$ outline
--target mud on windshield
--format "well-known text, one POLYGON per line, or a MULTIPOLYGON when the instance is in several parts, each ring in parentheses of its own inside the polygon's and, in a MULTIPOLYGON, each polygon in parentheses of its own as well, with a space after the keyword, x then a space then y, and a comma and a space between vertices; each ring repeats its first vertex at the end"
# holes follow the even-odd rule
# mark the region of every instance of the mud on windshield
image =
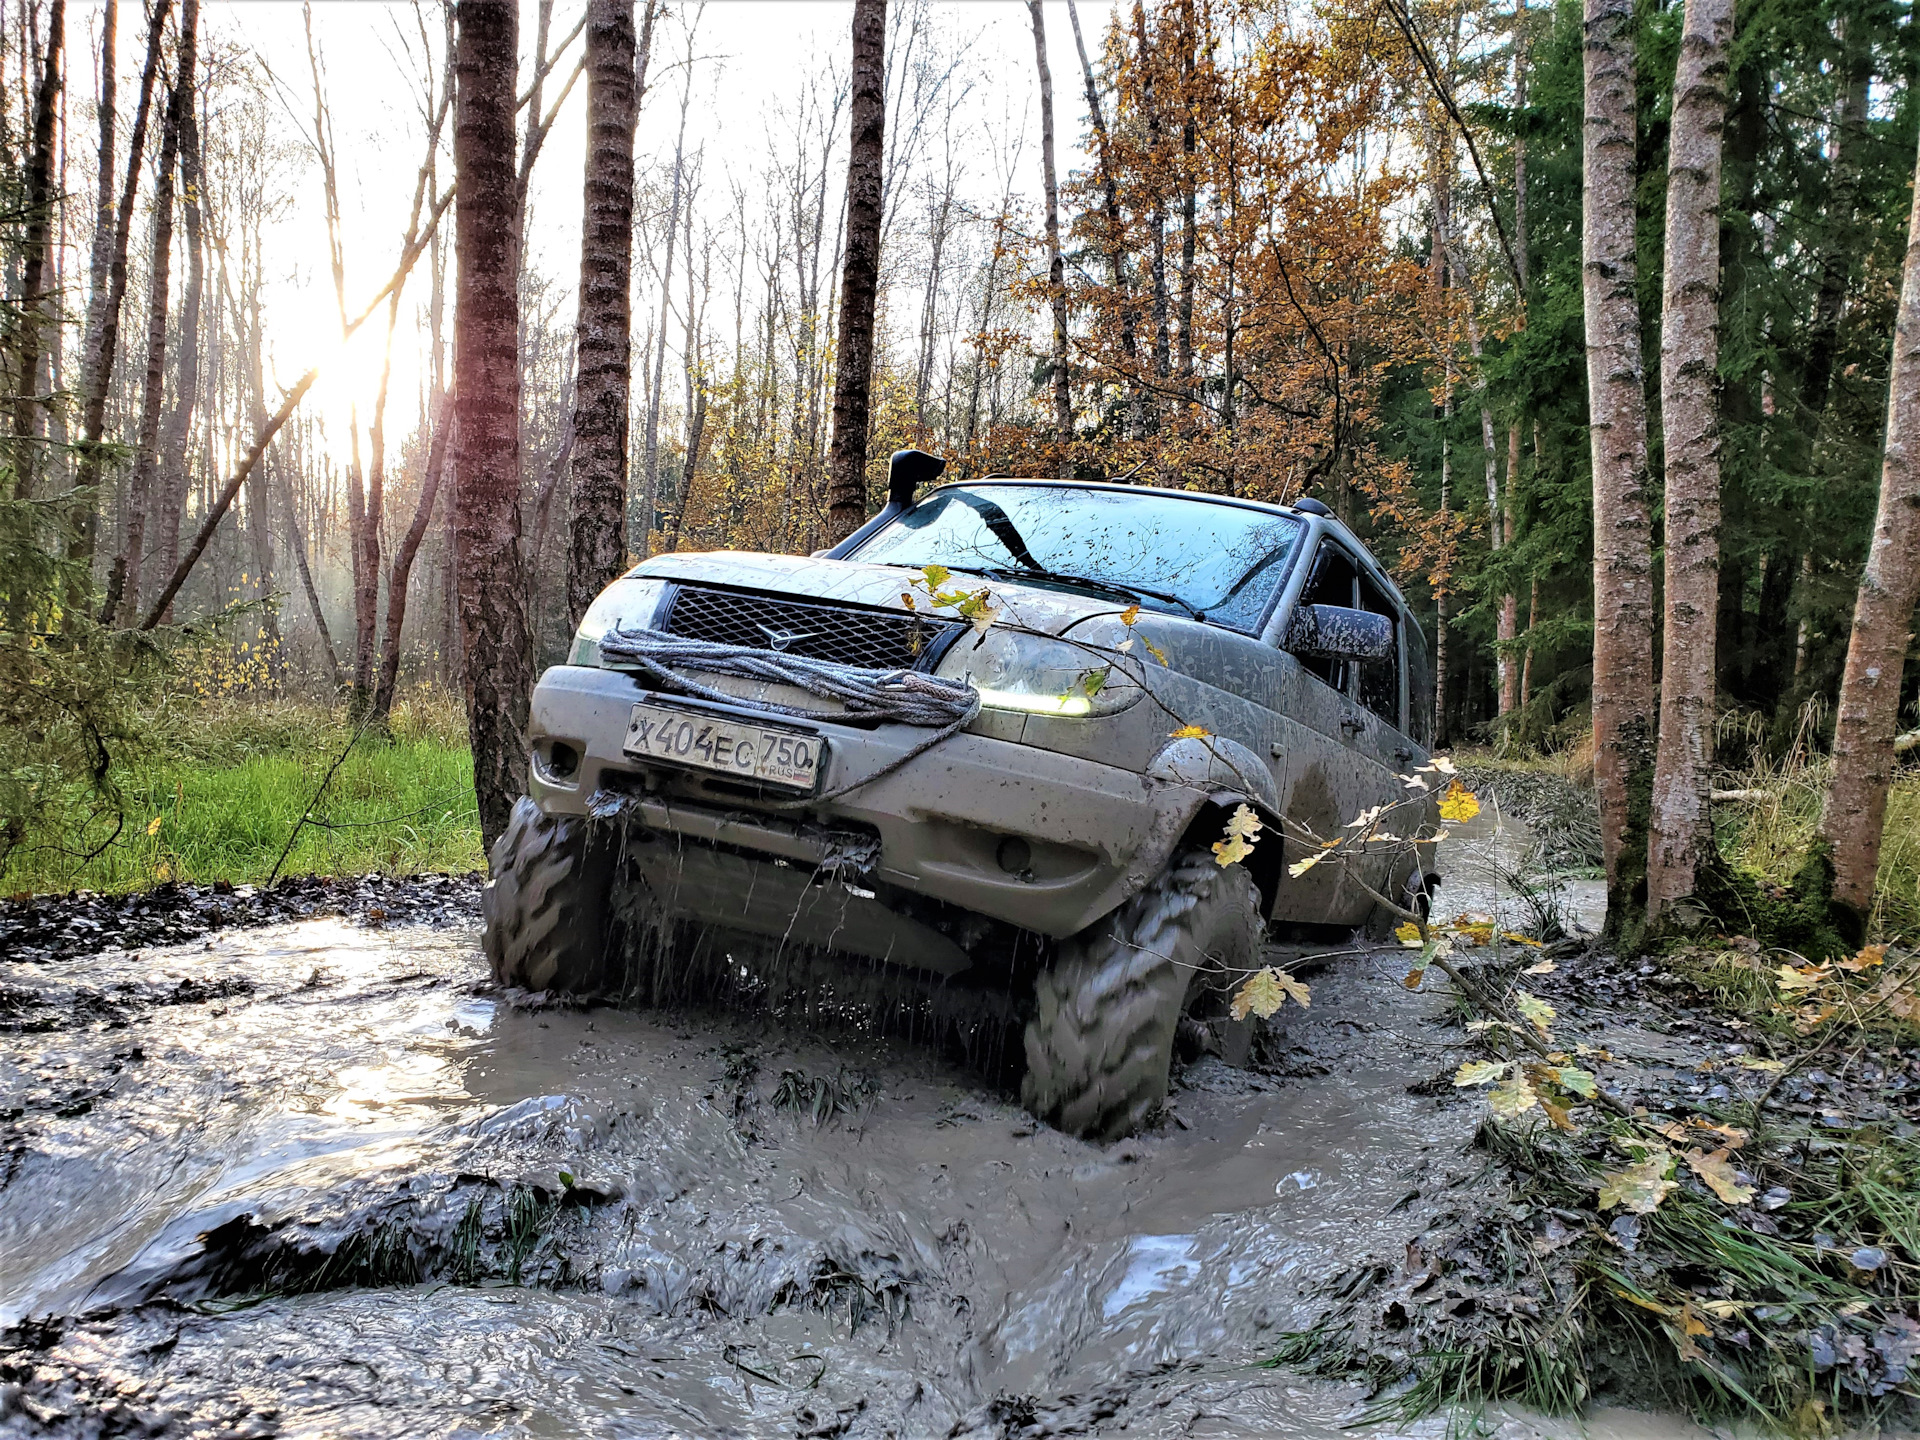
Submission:
POLYGON ((959 571, 1126 593, 1149 609, 1190 616, 1249 633, 1258 633, 1288 573, 1303 523, 1290 516, 1230 502, 1147 491, 1121 491, 1051 485, 990 484, 939 489, 867 540, 848 558, 916 568, 935 564, 959 571))

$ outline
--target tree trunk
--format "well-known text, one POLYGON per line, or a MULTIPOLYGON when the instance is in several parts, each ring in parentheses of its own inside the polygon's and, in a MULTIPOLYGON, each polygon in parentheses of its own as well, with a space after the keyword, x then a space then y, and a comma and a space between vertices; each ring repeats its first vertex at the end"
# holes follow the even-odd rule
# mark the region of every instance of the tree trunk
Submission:
MULTIPOLYGON (((146 526, 152 506, 153 482, 158 467, 159 424, 164 392, 175 169, 184 114, 193 102, 198 0, 183 0, 177 76, 163 120, 157 174, 149 284, 149 305, 146 367, 130 488, 128 527, 122 554, 115 567, 125 587, 121 613, 130 625, 138 616, 146 526)), ((108 612, 102 620, 111 620, 113 595, 110 587, 108 612)))
POLYGON ((867 501, 865 479, 882 220, 886 67, 885 62, 886 0, 855 0, 852 28, 851 131, 846 200, 846 220, 828 479, 829 543, 845 538, 866 521, 867 501))
MULTIPOLYGON (((1108 235, 1108 260, 1119 307, 1121 346, 1130 387, 1129 438, 1140 438, 1145 428, 1145 398, 1139 382, 1139 362, 1137 332, 1138 318, 1126 266, 1125 233, 1104 110, 1081 30, 1074 0, 1068 0, 1068 12, 1082 69, 1102 184, 1108 235)), ((1231 404, 1230 388, 1226 403, 1231 404)))
POLYGON ((1665 614, 1657 758, 1653 787, 1647 894, 1648 921, 1658 925, 1668 905, 1695 892, 1697 876, 1717 858, 1709 813, 1714 722, 1720 506, 1720 443, 1717 401, 1720 163, 1734 0, 1686 0, 1670 130, 1661 353, 1662 416, 1665 439, 1665 614))
MULTIPOLYGON (((106 407, 117 350, 121 309, 127 284, 127 252, 165 26, 170 0, 157 0, 149 22, 148 42, 118 211, 96 234, 92 265, 94 281, 88 308, 79 400, 81 432, 74 488, 95 493, 80 507, 71 555, 84 578, 97 547, 106 407)), ((106 114, 101 123, 101 170, 112 171, 112 127, 106 114)), ((108 28, 102 40, 108 70, 112 68, 113 32, 108 28)), ((69 595, 69 608, 76 611, 89 603, 84 593, 69 595)), ((110 182, 103 176, 101 184, 103 201, 110 182)), ((91 581, 83 578, 75 582, 90 589, 91 581)), ((100 218, 107 218, 103 203, 100 218)))
MULTIPOLYGON (((1497 621, 1496 636, 1499 658, 1499 680, 1498 713, 1504 718, 1522 705, 1520 676, 1521 666, 1515 653, 1517 637, 1517 598, 1510 586, 1501 595, 1497 621)), ((1521 426, 1516 420, 1508 427, 1507 470, 1502 509, 1502 539, 1506 545, 1515 544, 1517 512, 1516 494, 1522 459, 1521 426)))
POLYGON ((581 272, 578 312, 573 453, 570 474, 567 598, 570 621, 575 628, 593 599, 623 570, 627 552, 625 526, 631 348, 630 283, 633 224, 633 150, 637 114, 636 43, 633 0, 590 0, 585 41, 589 146, 585 177, 581 272))
MULTIPOLYGON (((164 480, 160 507, 154 518, 160 527, 159 550, 164 574, 171 574, 178 564, 180 548, 180 525, 188 492, 188 457, 194 408, 199 388, 201 310, 204 290, 203 181, 199 128, 191 97, 182 118, 180 170, 183 187, 182 212, 186 230, 187 282, 183 293, 175 401, 161 449, 164 480)), ((253 403, 257 419, 264 418, 264 389, 255 381, 253 403)), ((249 343, 256 371, 261 336, 257 328, 249 343)))
POLYGON ((1585 0, 1583 283, 1595 524, 1593 704, 1596 779, 1608 890, 1606 933, 1637 948, 1645 916, 1648 811, 1653 750, 1650 718, 1654 700, 1652 657, 1653 622, 1644 375, 1636 282, 1634 185, 1636 145, 1634 15, 1630 0, 1585 0))
POLYGON ((519 525, 520 404, 514 148, 518 14, 514 0, 459 0, 455 125, 457 278, 454 514, 463 672, 482 835, 488 847, 503 831, 512 805, 525 786, 525 727, 534 668, 519 525))
MULTIPOLYGON (((338 694, 345 687, 345 677, 312 574, 305 541, 300 528, 293 490, 283 464, 276 467, 269 457, 266 461, 270 483, 275 469, 279 472, 281 500, 286 512, 289 542, 321 643, 334 692, 338 694)), ((270 499, 264 497, 259 503, 270 504, 270 499)))
POLYGON ((1889 786, 1894 765, 1894 740, 1909 632, 1920 590, 1920 444, 1920 172, 1917 168, 1892 355, 1882 480, 1873 539, 1859 589, 1836 717, 1832 775, 1818 832, 1831 863, 1833 914, 1851 941, 1863 939, 1872 904, 1889 786))
POLYGON ((379 673, 372 700, 373 725, 384 726, 390 715, 396 690, 411 571, 436 504, 445 467, 450 421, 444 396, 434 406, 433 432, 416 513, 393 558, 388 589, 388 605, 379 673))
POLYGON ((1059 205, 1055 163, 1052 89, 1041 0, 1028 0, 1039 75, 1045 223, 1049 269, 1049 297, 1053 322, 1051 363, 1057 474, 1070 479, 1073 473, 1071 450, 1073 431, 1070 382, 1067 356, 1068 330, 1063 258, 1060 247, 1059 205))
POLYGON ((667 328, 670 311, 670 293, 682 191, 685 128, 690 99, 691 77, 690 64, 685 80, 676 148, 662 272, 660 318, 654 337, 657 347, 651 364, 644 450, 643 496, 639 552, 643 560, 651 553, 651 538, 659 502, 659 437, 667 328))
MULTIPOLYGON (((1514 96, 1513 155, 1515 227, 1514 244, 1520 323, 1524 324, 1529 295, 1529 277, 1525 114, 1528 104, 1528 14, 1526 0, 1517 0, 1514 21, 1514 96)), ((1524 663, 1516 663, 1514 651, 1517 634, 1517 598, 1510 586, 1501 595, 1496 628, 1496 640, 1500 657, 1498 711, 1503 718, 1524 704, 1520 674, 1524 663)), ((1504 501, 1503 541, 1509 545, 1516 543, 1518 507, 1516 499, 1521 468, 1522 444, 1521 424, 1517 418, 1509 424, 1507 474, 1504 501)))
POLYGON ((42 329, 49 319, 47 297, 49 238, 52 230, 54 137, 61 81, 60 49, 65 27, 65 0, 53 0, 41 77, 34 103, 31 148, 27 166, 26 205, 19 307, 19 342, 13 433, 22 441, 13 454, 16 492, 25 498, 34 495, 37 460, 33 439, 38 433, 43 406, 39 376, 45 345, 42 329))

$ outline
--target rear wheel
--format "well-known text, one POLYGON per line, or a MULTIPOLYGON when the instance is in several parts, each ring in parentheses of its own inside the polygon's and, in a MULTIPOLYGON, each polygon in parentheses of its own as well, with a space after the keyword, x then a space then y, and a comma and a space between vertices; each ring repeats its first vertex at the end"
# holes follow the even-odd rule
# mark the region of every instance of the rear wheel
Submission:
POLYGON ((1166 1098, 1176 1029, 1190 996, 1252 969, 1258 956, 1262 927, 1260 897, 1253 879, 1242 865, 1222 867, 1208 850, 1198 849, 1178 855, 1161 876, 1113 913, 1064 943, 1054 964, 1036 979, 1036 1010, 1025 1032, 1026 1069, 1022 1101, 1036 1118, 1088 1139, 1118 1139, 1145 1124, 1166 1098))
POLYGON ((490 852, 491 877, 482 895, 483 945, 496 981, 501 985, 595 997, 610 989, 614 976, 609 947, 609 902, 617 847, 606 829, 580 817, 549 817, 530 798, 522 797, 514 805, 507 827, 490 852))

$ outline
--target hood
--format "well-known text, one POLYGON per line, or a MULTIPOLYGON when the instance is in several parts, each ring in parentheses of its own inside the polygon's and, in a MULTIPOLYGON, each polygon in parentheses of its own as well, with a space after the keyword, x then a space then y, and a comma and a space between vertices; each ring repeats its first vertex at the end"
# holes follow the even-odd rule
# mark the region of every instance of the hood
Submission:
MULTIPOLYGON (((908 568, 823 558, 754 552, 720 552, 662 554, 645 562, 632 573, 696 585, 714 585, 904 611, 903 597, 920 573, 908 568)), ((1120 614, 1128 603, 1116 598, 976 577, 956 569, 948 588, 990 588, 996 605, 1002 606, 1002 619, 1041 633, 1058 635, 1089 617, 1120 614)), ((915 600, 925 606, 924 592, 912 590, 915 600)))

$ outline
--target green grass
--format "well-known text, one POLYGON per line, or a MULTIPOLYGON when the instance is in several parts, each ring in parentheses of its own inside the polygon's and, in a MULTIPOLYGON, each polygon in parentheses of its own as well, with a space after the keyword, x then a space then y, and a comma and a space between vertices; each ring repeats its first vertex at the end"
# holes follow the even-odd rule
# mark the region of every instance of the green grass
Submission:
MULTIPOLYGON (((255 883, 265 880, 329 768, 354 737, 344 710, 288 701, 232 698, 154 714, 146 742, 114 771, 125 821, 99 855, 85 857, 114 833, 115 818, 76 796, 54 808, 0 872, 0 890, 6 893, 138 889, 171 880, 255 883)), ((362 734, 314 807, 281 872, 337 874, 478 869, 483 863, 464 720, 457 703, 436 692, 420 692, 396 704, 389 735, 362 734)))

